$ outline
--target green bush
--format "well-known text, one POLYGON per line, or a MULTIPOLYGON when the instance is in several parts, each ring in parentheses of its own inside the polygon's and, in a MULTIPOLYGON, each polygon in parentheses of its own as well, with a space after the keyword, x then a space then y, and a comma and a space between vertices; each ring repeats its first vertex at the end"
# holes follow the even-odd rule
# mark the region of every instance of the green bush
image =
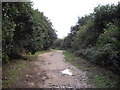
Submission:
POLYGON ((119 29, 114 25, 110 23, 111 24, 106 25, 109 27, 107 29, 103 29, 105 30, 103 34, 100 35, 97 43, 97 50, 93 51, 92 54, 91 59, 93 59, 95 63, 99 64, 103 66, 107 66, 112 70, 117 73, 120 73, 120 63, 119 59, 120 61, 120 55, 119 57, 120 53, 120 41, 119 37, 120 33, 119 29))
POLYGON ((61 45, 63 40, 58 38, 58 40, 57 38, 54 42, 54 44, 53 48, 61 49, 61 45))

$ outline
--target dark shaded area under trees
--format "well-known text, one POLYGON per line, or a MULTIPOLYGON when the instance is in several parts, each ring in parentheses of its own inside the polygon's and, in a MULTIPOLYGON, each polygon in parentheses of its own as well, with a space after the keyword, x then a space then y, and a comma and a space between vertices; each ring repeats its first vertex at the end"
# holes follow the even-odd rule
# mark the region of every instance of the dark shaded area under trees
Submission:
POLYGON ((94 8, 94 12, 90 14, 79 18, 77 23, 76 25, 71 27, 71 31, 65 39, 61 41, 62 40, 59 40, 55 41, 55 45, 59 43, 58 41, 60 41, 60 43, 57 47, 57 49, 59 45, 59 48, 71 51, 72 52, 76 55, 82 57, 91 62, 107 68, 111 70, 115 73, 120 74, 120 3, 116 4, 118 5, 111 4, 113 5, 99 5, 99 6, 94 8))
POLYGON ((52 28, 52 24, 48 18, 44 16, 45 15, 41 12, 37 10, 34 10, 32 6, 32 2, 3 2, 2 5, 2 41, 2 55, 3 63, 6 62, 10 62, 8 61, 12 58, 15 58, 19 57, 22 53, 29 53, 33 54, 37 51, 40 51, 49 49, 53 44, 54 40, 55 40, 57 35, 56 36, 56 31, 52 28))

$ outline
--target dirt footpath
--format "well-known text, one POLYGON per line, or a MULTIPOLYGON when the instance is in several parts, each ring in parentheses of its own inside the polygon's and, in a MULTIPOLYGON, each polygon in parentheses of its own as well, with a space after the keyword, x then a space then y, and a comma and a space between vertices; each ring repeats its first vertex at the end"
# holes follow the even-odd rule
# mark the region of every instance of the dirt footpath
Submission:
MULTIPOLYGON (((44 86, 45 87, 51 87, 60 88, 58 87, 65 88, 90 88, 93 86, 88 83, 87 82, 86 72, 84 72, 80 70, 79 70, 73 66, 69 64, 66 62, 65 61, 64 56, 62 52, 63 51, 58 50, 54 50, 56 51, 53 51, 49 53, 46 53, 41 55, 40 54, 38 58, 41 58, 38 60, 42 60, 42 58, 45 62, 43 66, 42 64, 42 67, 39 68, 41 68, 47 72, 47 75, 49 79, 46 79, 44 86), (72 73, 72 75, 62 74, 62 71, 66 69, 69 69, 72 73)), ((36 64, 38 64, 37 62, 36 64)))
POLYGON ((65 62, 64 56, 61 50, 55 50, 53 51, 39 55, 37 60, 31 63, 30 67, 27 69, 26 70, 23 75, 21 79, 18 83, 17 85, 13 86, 14 87, 18 87, 18 88, 22 87, 27 88, 94 88, 94 86, 92 86, 89 82, 88 84, 86 72, 78 69, 72 65, 68 64, 70 63, 65 62), (69 69, 72 74, 72 75, 63 74, 62 71, 66 69, 69 69))

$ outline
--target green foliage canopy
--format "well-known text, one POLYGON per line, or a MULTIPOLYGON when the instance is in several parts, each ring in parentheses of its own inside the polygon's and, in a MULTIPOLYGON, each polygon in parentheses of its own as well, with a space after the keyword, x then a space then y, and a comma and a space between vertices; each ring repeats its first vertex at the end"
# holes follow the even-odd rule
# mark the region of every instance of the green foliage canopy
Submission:
POLYGON ((34 54, 36 51, 49 49, 52 45, 54 41, 56 38, 56 33, 54 29, 52 28, 52 24, 48 18, 44 16, 45 15, 41 12, 32 8, 32 3, 30 2, 3 2, 2 5, 2 16, 3 20, 2 25, 2 34, 3 32, 2 39, 2 46, 3 62, 7 61, 11 58, 14 58, 22 54, 23 53, 30 53, 34 54))

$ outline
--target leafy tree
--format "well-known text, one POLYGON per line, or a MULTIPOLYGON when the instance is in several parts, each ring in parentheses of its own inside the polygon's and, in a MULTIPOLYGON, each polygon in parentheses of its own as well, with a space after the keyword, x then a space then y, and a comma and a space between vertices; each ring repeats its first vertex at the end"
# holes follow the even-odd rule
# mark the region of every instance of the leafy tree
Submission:
POLYGON ((105 67, 106 66, 114 72, 120 74, 120 56, 119 58, 120 50, 120 3, 117 4, 119 5, 113 5, 115 4, 109 5, 99 5, 98 7, 94 8, 94 12, 90 14, 83 17, 79 18, 77 24, 71 28, 70 32, 67 37, 63 40, 62 44, 62 48, 67 49, 68 49, 76 54, 76 55, 81 56, 86 59, 96 64, 97 64, 101 65, 105 67))
POLYGON ((7 61, 11 58, 15 58, 19 57, 22 53, 30 53, 34 54, 36 51, 49 49, 52 45, 54 41, 56 38, 56 33, 54 29, 52 27, 52 23, 47 19, 49 18, 45 17, 43 13, 37 10, 34 10, 32 7, 32 3, 30 2, 3 2, 2 4, 3 20, 3 24, 2 22, 3 27, 2 29, 3 33, 2 38, 2 44, 3 51, 2 49, 3 58, 3 62, 7 61))

